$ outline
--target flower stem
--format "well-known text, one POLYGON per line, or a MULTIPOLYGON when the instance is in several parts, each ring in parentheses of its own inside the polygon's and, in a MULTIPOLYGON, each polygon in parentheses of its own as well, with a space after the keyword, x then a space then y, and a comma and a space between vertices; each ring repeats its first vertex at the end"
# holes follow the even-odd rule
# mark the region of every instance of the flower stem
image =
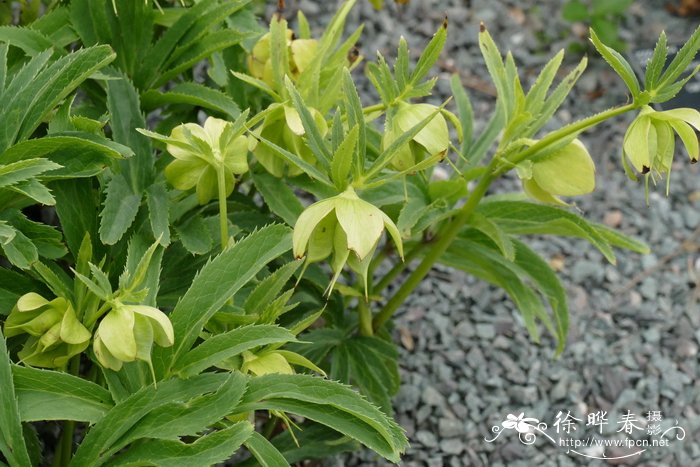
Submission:
POLYGON ((223 166, 217 168, 217 173, 218 197, 219 207, 221 247, 222 251, 226 249, 228 245, 229 236, 228 231, 227 204, 227 200, 225 184, 225 170, 223 166))
POLYGON ((358 298, 358 307, 357 307, 359 318, 359 331, 362 336, 372 336, 374 332, 372 324, 372 313, 369 307, 367 302, 362 298, 358 298))
POLYGON ((608 119, 636 109, 640 105, 633 103, 624 106, 613 108, 565 126, 560 129, 550 133, 533 145, 518 153, 505 164, 500 165, 501 158, 499 152, 493 157, 480 181, 470 194, 466 202, 451 221, 444 226, 437 239, 416 269, 412 272, 393 297, 389 300, 381 311, 374 316, 373 327, 375 331, 387 322, 424 278, 438 260, 447 250, 474 211, 494 180, 508 171, 517 164, 525 160, 551 145, 569 136, 579 133, 608 119))

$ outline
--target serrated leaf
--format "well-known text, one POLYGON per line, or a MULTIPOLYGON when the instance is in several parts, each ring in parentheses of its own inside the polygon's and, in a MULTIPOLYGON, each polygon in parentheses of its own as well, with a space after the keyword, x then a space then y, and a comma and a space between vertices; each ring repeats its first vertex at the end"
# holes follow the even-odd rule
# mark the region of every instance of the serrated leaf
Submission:
POLYGON ((462 133, 462 144, 460 152, 463 158, 466 159, 470 156, 468 150, 472 143, 474 122, 474 118, 472 106, 469 97, 465 88, 462 84, 459 74, 454 74, 451 79, 450 84, 453 97, 454 96, 458 114, 459 122, 462 133))
POLYGON ((498 225, 479 213, 475 213, 468 222, 470 226, 479 230, 489 237, 498 247, 505 258, 510 261, 514 261, 515 257, 515 250, 511 239, 498 225))
POLYGON ((34 158, 10 163, 5 165, 0 165, 0 188, 10 186, 23 181, 31 179, 43 173, 61 168, 61 166, 49 160, 41 158, 34 158))
POLYGON ((665 31, 662 31, 657 42, 652 55, 646 63, 645 78, 645 89, 650 90, 654 89, 660 77, 666 62, 668 53, 667 40, 665 31))
POLYGON ((162 182, 156 182, 147 188, 146 193, 146 199, 149 212, 149 221, 154 238, 160 238, 160 244, 167 247, 170 243, 170 219, 169 212, 170 206, 166 184, 162 182))
POLYGON ((409 84, 416 84, 424 78, 439 58, 446 41, 447 33, 447 20, 445 20, 423 51, 411 75, 409 84))
POLYGON ((229 118, 234 119, 240 115, 240 110, 237 104, 227 95, 217 90, 201 84, 193 82, 184 82, 176 85, 166 92, 162 92, 157 90, 149 90, 141 95, 141 102, 144 109, 154 109, 169 104, 183 104, 200 107, 224 114, 229 118))
POLYGON ((208 228, 203 219, 199 216, 194 216, 178 225, 174 226, 181 244, 191 253, 200 255, 209 252, 213 246, 213 241, 208 228))
POLYGON ((293 342, 297 339, 286 329, 272 325, 251 325, 232 330, 209 338, 185 354, 174 366, 174 371, 183 377, 189 377, 197 374, 227 359, 252 349, 265 345, 293 342))
POLYGON ((265 172, 252 172, 252 177, 256 187, 262 196, 266 204, 274 214, 278 216, 290 226, 294 226, 298 217, 303 210, 303 206, 292 189, 288 187, 284 180, 275 177, 265 172))
POLYGON ((325 140, 321 134, 314 118, 299 93, 294 86, 290 79, 286 76, 285 81, 285 85, 291 97, 294 107, 298 113, 304 130, 306 142, 313 153, 322 166, 327 169, 330 167, 330 163, 332 156, 325 140))
POLYGON ((289 464, 288 460, 277 450, 275 446, 262 435, 254 431, 252 434, 244 444, 262 467, 287 467, 289 464))
POLYGON ((86 380, 63 372, 44 370, 20 366, 13 366, 12 370, 19 403, 20 414, 23 421, 27 422, 49 420, 73 420, 92 424, 97 422, 112 408, 113 404, 109 392, 101 386, 86 380))
POLYGON ((348 69, 343 69, 342 85, 343 93, 346 105, 347 118, 349 127, 358 126, 358 132, 357 155, 355 169, 355 174, 361 174, 364 169, 366 152, 366 143, 367 133, 364 114, 360 98, 357 90, 348 69))
POLYGON ((331 164, 331 172, 332 178, 338 190, 343 191, 347 186, 347 179, 353 164, 354 157, 359 135, 359 126, 355 125, 347 134, 345 138, 333 154, 331 164))
POLYGON ((257 315, 262 313, 267 306, 279 295, 286 284, 298 269, 302 263, 301 261, 293 261, 281 267, 260 282, 250 294, 247 298, 243 306, 247 314, 257 315))
POLYGON ((362 443, 392 462, 399 462, 400 454, 407 448, 407 441, 403 432, 397 424, 373 405, 349 388, 337 383, 306 375, 287 375, 275 374, 250 379, 248 390, 237 410, 240 414, 249 410, 279 410, 297 414, 328 426, 362 443))
POLYGON ((21 467, 28 467, 32 466, 23 434, 17 398, 15 391, 11 369, 11 364, 4 335, 0 330, 0 450, 9 463, 21 467))
POLYGON ((291 249, 291 232, 287 227, 272 225, 251 234, 223 252, 202 268, 200 272, 194 279, 191 286, 170 315, 175 334, 175 345, 168 349, 157 348, 154 352, 154 366, 158 374, 163 374, 169 371, 174 363, 189 351, 204 325, 223 305, 231 297, 269 262, 291 249))
POLYGON ((12 239, 0 246, 6 258, 14 265, 21 269, 29 269, 39 258, 38 251, 36 247, 27 236, 25 236, 22 232, 16 231, 16 232, 12 239))
POLYGON ((50 38, 38 31, 24 27, 8 26, 0 26, 0 42, 5 42, 21 49, 29 56, 34 56, 42 52, 53 48, 54 45, 50 38))
POLYGON ((696 29, 680 50, 676 54, 674 58, 667 68, 660 79, 658 88, 663 89, 675 82, 692 62, 700 48, 700 26, 696 28, 696 29))
POLYGON ((623 56, 613 49, 605 45, 599 38, 595 31, 591 28, 590 32, 591 36, 591 41, 596 49, 606 61, 623 80, 627 86, 633 98, 636 98, 640 92, 640 87, 636 76, 630 64, 623 56))
POLYGON ((99 232, 101 241, 106 244, 112 245, 118 242, 129 228, 135 219, 141 203, 141 194, 135 194, 124 177, 120 175, 115 175, 110 181, 106 190, 106 197, 103 209, 100 215, 100 227, 99 232))

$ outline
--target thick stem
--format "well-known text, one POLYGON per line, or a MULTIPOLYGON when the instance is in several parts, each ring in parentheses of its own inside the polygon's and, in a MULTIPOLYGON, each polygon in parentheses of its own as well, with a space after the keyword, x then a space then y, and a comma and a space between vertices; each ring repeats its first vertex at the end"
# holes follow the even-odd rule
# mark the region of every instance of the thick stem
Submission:
POLYGON ((469 196, 466 202, 453 220, 448 223, 438 237, 436 241, 416 269, 412 272, 393 297, 388 301, 384 307, 374 318, 373 327, 376 330, 383 326, 403 303, 429 272, 440 257, 448 248, 485 194, 494 178, 490 170, 480 181, 469 196))
POLYGON ((635 103, 608 110, 573 123, 549 134, 511 159, 508 164, 495 169, 500 160, 499 153, 494 156, 485 173, 469 196, 466 202, 455 217, 447 224, 419 265, 409 276, 396 293, 375 317, 372 326, 376 330, 392 317, 396 311, 425 277, 440 257, 449 247, 478 205, 493 181, 519 163, 531 157, 541 150, 568 136, 581 132, 606 120, 640 107, 635 103))
POLYGON ((359 317, 359 330, 361 335, 366 336, 371 336, 375 333, 373 332, 372 319, 372 314, 371 310, 366 301, 362 298, 358 298, 358 304, 357 308, 359 317))
POLYGON ((222 251, 226 249, 228 245, 229 236, 228 232, 227 201, 225 183, 225 170, 223 166, 217 168, 217 174, 218 196, 220 224, 221 247, 222 251))
MULTIPOLYGON (((71 420, 64 421, 63 428, 56 455, 61 460, 57 463, 55 458, 53 465, 67 466, 69 465, 72 457, 73 441, 75 426, 75 422, 71 420)), ((78 376, 80 371, 80 354, 73 357, 70 361, 68 371, 70 375, 78 376)))

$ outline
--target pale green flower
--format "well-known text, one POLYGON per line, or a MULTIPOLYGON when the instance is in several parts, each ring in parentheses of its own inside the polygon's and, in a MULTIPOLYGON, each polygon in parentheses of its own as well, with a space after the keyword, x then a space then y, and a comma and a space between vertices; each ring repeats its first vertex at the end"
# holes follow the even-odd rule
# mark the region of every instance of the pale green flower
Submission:
POLYGON ((518 174, 522 180, 524 190, 531 197, 545 203, 567 205, 558 196, 577 196, 591 193, 595 188, 595 165, 590 155, 584 145, 577 139, 562 148, 533 162, 528 161, 518 167, 518 174))
POLYGON ((84 351, 89 344, 91 334, 78 319, 71 303, 60 296, 50 301, 35 293, 28 293, 21 297, 7 318, 4 324, 4 333, 6 337, 12 337, 26 333, 30 336, 18 354, 21 360, 27 365, 50 368, 64 368, 72 357, 84 351))
POLYGON ((299 217, 295 225, 293 235, 293 252, 296 258, 303 258, 306 252, 307 262, 321 261, 333 253, 331 266, 335 274, 329 286, 330 291, 346 263, 364 279, 366 290, 367 282, 367 268, 385 228, 393 239, 399 253, 403 259, 403 248, 400 234, 395 224, 382 210, 359 198, 352 187, 348 187, 344 192, 336 196, 316 202, 307 208, 299 217))

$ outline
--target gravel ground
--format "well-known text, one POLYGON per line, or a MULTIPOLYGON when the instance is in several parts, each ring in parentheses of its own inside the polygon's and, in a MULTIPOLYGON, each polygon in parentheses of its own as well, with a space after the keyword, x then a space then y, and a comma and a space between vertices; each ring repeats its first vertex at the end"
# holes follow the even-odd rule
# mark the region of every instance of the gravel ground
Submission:
MULTIPOLYGON (((610 122, 582 137, 598 165, 596 193, 578 200, 576 208, 591 220, 603 222, 648 242, 653 252, 646 256, 620 251, 617 266, 609 265, 593 247, 581 241, 555 238, 532 238, 531 244, 558 269, 570 296, 571 328, 567 347, 561 359, 553 360, 554 342, 546 337, 539 346, 530 342, 517 311, 503 292, 456 271, 437 268, 396 316, 396 340, 401 343, 402 388, 395 401, 396 415, 412 443, 403 465, 544 466, 596 465, 700 466, 700 387, 698 353, 700 342, 700 189, 698 165, 690 166, 685 155, 677 155, 670 196, 664 197, 662 188, 651 194, 648 206, 645 202, 643 186, 626 180, 619 161, 622 136, 632 116, 610 122), (629 411, 637 417, 635 437, 646 437, 648 411, 661 411, 663 430, 676 423, 686 430, 685 440, 672 442, 670 447, 654 447, 625 461, 595 461, 570 452, 540 436, 534 446, 523 445, 514 430, 505 430, 493 444, 485 441, 508 414, 531 416, 552 426, 559 411, 583 420, 574 434, 561 436, 586 438, 597 431, 585 425, 587 413, 607 410, 609 425, 604 427, 605 439, 620 438, 621 416, 629 411)), ((361 0, 349 19, 352 24, 366 22, 361 51, 371 59, 376 49, 391 58, 402 34, 418 52, 447 15, 450 25, 448 44, 441 60, 435 103, 449 95, 448 76, 458 70, 473 98, 478 127, 484 124, 494 104, 493 92, 476 44, 480 20, 485 23, 502 49, 511 48, 525 80, 530 82, 549 56, 586 32, 584 25, 565 23, 560 16, 561 1, 414 0, 400 8, 392 3, 380 13, 361 0)), ((574 95, 557 116, 556 126, 626 101, 625 88, 600 59, 593 58, 574 95)), ((651 46, 662 29, 668 31, 670 44, 685 40, 699 21, 668 15, 662 1, 637 1, 620 27, 621 37, 634 46, 651 46)), ((313 25, 325 24, 339 2, 298 1, 290 6, 303 8, 313 25)), ((329 461, 328 466, 384 465, 369 452, 329 461)), ((500 182, 495 191, 518 190, 518 181, 511 179, 500 182)), ((614 457, 633 452, 625 448, 605 447, 605 456, 614 457)), ((577 450, 586 455, 602 457, 603 449, 590 447, 577 450)), ((571 67, 577 58, 569 56, 566 66, 571 67)))

